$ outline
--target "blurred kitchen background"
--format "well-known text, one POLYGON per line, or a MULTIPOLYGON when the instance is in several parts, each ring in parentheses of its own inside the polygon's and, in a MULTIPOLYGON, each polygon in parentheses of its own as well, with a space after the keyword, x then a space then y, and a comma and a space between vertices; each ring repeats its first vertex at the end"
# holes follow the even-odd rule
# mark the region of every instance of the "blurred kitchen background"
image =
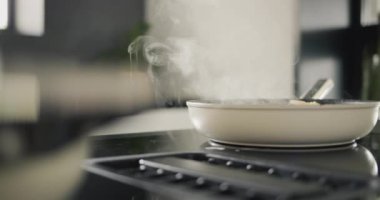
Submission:
MULTIPOLYGON (((187 99, 294 98, 301 95, 319 78, 332 78, 336 85, 328 98, 339 99, 361 99, 380 100, 379 35, 379 24, 380 0, 289 0, 284 1, 268 0, 241 0, 237 1, 211 0, 64 0, 0 0, 0 197, 5 194, 6 199, 35 199, 29 194, 34 194, 36 198, 56 199, 54 195, 69 193, 52 186, 55 182, 49 175, 54 166, 73 177, 77 177, 81 159, 86 157, 85 137, 90 134, 115 134, 119 133, 191 128, 184 105, 187 99), (52 191, 39 193, 39 185, 26 181, 40 178, 42 187, 52 187, 52 191), (12 189, 20 185, 31 190, 22 194, 12 189), (128 45, 136 41, 132 54, 128 54, 128 45), (39 168, 32 163, 37 159, 44 169, 39 168)), ((71 176, 62 175, 68 183, 71 176)))

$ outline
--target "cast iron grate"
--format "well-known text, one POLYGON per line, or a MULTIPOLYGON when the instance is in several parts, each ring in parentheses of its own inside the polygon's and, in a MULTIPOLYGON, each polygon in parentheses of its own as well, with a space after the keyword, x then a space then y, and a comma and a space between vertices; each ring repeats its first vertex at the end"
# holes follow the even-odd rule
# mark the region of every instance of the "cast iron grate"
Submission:
POLYGON ((188 199, 248 199, 267 200, 271 199, 282 200, 315 199, 375 199, 380 192, 380 182, 378 178, 306 168, 301 166, 293 166, 287 163, 275 164, 262 159, 246 160, 213 154, 201 153, 166 153, 162 154, 151 154, 93 159, 86 162, 86 169, 92 172, 124 183, 129 184, 154 192, 163 194, 175 198, 188 199))

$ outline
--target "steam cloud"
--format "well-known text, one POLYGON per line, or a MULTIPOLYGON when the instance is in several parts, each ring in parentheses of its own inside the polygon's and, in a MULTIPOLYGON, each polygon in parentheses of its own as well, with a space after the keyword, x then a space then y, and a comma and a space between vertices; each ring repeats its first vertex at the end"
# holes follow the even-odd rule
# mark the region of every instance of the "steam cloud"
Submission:
MULTIPOLYGON (((156 97, 160 100, 173 98, 182 99, 196 98, 225 100, 232 99, 275 98, 286 98, 293 97, 294 66, 295 48, 297 32, 296 21, 296 0, 288 0, 286 4, 273 0, 244 0, 234 1, 222 0, 218 1, 210 0, 196 0, 192 1, 180 0, 148 0, 147 5, 148 20, 152 25, 151 36, 144 36, 137 39, 150 65, 148 71, 157 89, 156 97)), ((131 45, 140 46, 136 43, 131 45)))

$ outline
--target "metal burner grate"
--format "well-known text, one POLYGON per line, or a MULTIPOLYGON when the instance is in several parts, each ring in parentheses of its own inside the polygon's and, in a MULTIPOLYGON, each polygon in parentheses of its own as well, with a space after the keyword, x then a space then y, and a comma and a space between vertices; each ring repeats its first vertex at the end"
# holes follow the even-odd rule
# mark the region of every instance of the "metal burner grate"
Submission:
POLYGON ((380 190, 378 178, 311 169, 300 166, 294 166, 284 163, 275 165, 265 160, 246 160, 213 154, 199 153, 168 153, 166 154, 153 154, 94 159, 86 162, 86 169, 92 172, 115 180, 174 198, 188 199, 252 199, 265 200, 274 199, 278 200, 287 199, 291 200, 306 199, 368 199, 375 198, 380 190))

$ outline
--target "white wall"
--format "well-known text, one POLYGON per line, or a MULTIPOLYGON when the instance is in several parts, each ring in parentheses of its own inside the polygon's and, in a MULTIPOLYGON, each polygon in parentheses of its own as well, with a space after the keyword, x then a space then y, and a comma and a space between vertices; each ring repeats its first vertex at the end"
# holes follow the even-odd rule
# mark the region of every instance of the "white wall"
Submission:
POLYGON ((294 69, 298 40, 298 1, 294 0, 279 1, 275 0, 240 0, 236 1, 228 0, 148 0, 146 6, 146 17, 151 26, 150 34, 175 47, 177 52, 173 62, 177 68, 182 70, 182 76, 185 93, 194 93, 204 98, 263 98, 292 97, 294 93, 294 69))

